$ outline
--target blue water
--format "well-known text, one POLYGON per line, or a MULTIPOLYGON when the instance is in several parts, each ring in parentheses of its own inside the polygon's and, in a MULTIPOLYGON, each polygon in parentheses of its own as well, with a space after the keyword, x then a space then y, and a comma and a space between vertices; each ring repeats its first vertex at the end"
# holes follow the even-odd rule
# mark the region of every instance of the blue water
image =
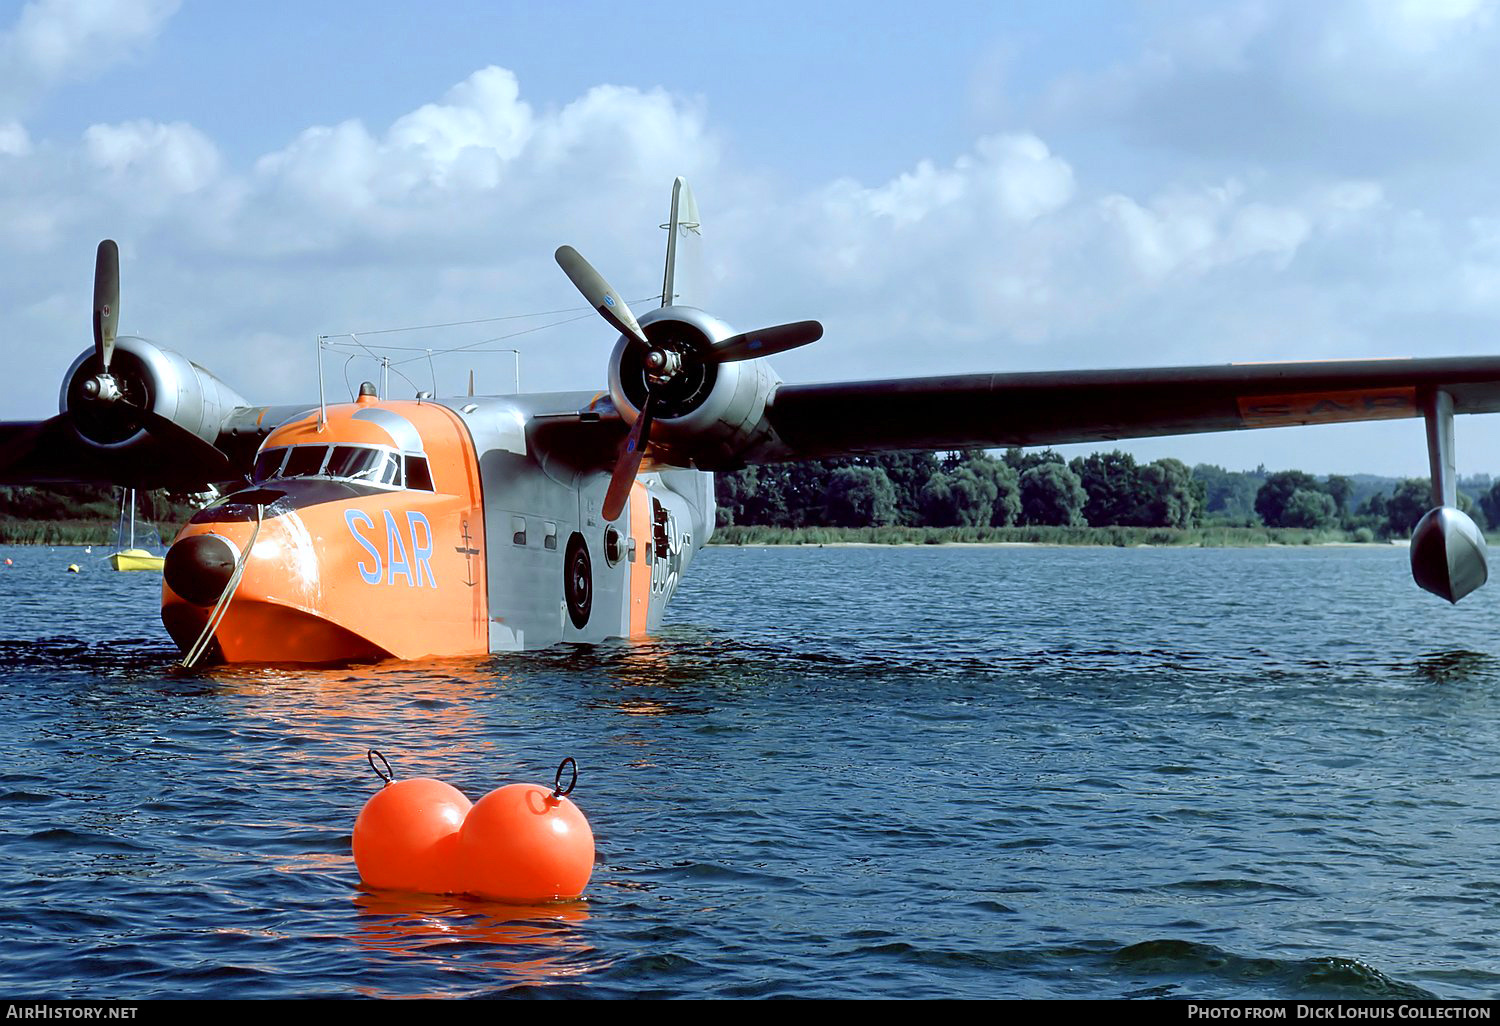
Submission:
POLYGON ((0 548, 0 728, 0 991, 14 997, 107 998, 541 995, 624 997, 1493 997, 1500 993, 1500 639, 1494 586, 1451 608, 1411 585, 1402 549, 1369 548, 1218 549, 923 548, 709 549, 689 573, 660 640, 513 657, 316 671, 234 667, 180 672, 156 614, 160 578, 110 573, 76 549, 0 548), (578 801, 597 835, 597 865, 583 902, 537 909, 362 891, 349 849, 352 820, 378 783, 364 757, 379 747, 403 776, 438 776, 475 798, 515 780, 549 783, 563 755, 579 761, 578 801))

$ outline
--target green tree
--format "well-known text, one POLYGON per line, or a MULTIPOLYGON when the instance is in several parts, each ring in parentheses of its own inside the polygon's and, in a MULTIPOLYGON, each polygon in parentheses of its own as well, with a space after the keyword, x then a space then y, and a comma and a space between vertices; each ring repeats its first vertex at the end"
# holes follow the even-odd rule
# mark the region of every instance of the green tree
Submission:
POLYGON ((1488 490, 1482 493, 1479 499, 1479 504, 1485 515, 1487 523, 1491 525, 1500 525, 1500 481, 1496 481, 1488 490))
POLYGON ((1284 522, 1284 511, 1293 494, 1298 490, 1323 491, 1322 485, 1313 477, 1301 471, 1292 470, 1277 472, 1269 475, 1257 493, 1255 504, 1255 510, 1265 525, 1273 527, 1291 526, 1284 522))
POLYGON ((1328 528, 1336 522, 1337 510, 1334 498, 1328 494, 1319 490, 1307 489, 1296 489, 1287 502, 1281 516, 1281 526, 1305 528, 1328 528))
POLYGON ((1349 514, 1349 501, 1354 489, 1354 481, 1349 477, 1342 475, 1330 474, 1326 479, 1324 490, 1334 501, 1337 516, 1341 518, 1349 514))
POLYGON ((1133 456, 1120 450, 1105 453, 1093 453, 1086 457, 1075 458, 1068 466, 1078 476, 1087 496, 1083 511, 1087 523, 1092 526, 1129 525, 1139 522, 1139 512, 1147 497, 1143 492, 1140 470, 1133 456))
POLYGON ((856 527, 878 526, 893 523, 896 517, 896 495, 895 488, 884 470, 878 467, 862 466, 837 468, 830 474, 826 492, 824 510, 825 522, 833 526, 856 527))
POLYGON ((1431 507, 1431 485, 1428 479, 1409 479, 1399 482, 1386 506, 1387 528, 1390 534, 1397 536, 1408 536, 1421 518, 1431 507))
POLYGON ((1202 490, 1194 482, 1191 472, 1184 463, 1175 459, 1163 458, 1139 469, 1137 490, 1141 499, 1135 511, 1135 523, 1141 526, 1156 526, 1184 528, 1193 526, 1201 517, 1202 503, 1202 490))
POLYGON ((996 493, 988 523, 992 526, 1009 526, 1018 522, 1021 514, 1019 475, 1016 470, 1005 463, 981 453, 972 454, 967 465, 976 475, 993 483, 996 493))
POLYGON ((921 492, 920 501, 924 524, 931 526, 980 526, 990 524, 998 491, 993 480, 983 478, 967 467, 960 466, 949 472, 940 470, 932 474, 921 492))
POLYGON ((1020 493, 1023 522, 1028 524, 1078 526, 1085 525, 1083 510, 1087 497, 1078 476, 1065 463, 1048 461, 1039 463, 1020 474, 1020 493))
POLYGON ((1197 464, 1192 471, 1194 480, 1202 486, 1202 510, 1205 517, 1232 524, 1259 525, 1261 520, 1255 509, 1255 501, 1258 490, 1264 482, 1264 475, 1250 472, 1230 472, 1217 465, 1197 464))
POLYGON ((894 487, 897 513, 895 523, 907 526, 915 526, 921 523, 920 494, 929 477, 940 466, 934 453, 927 451, 903 451, 883 453, 871 458, 872 464, 883 469, 894 487))

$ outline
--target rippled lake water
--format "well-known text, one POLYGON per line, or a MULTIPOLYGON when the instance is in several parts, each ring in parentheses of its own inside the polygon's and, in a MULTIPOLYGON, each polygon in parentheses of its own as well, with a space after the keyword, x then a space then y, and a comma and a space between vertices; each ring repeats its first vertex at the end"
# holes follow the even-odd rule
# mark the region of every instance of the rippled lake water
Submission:
POLYGON ((1493 997, 1500 993, 1500 806, 1500 588, 1486 588, 1454 608, 1415 589, 1399 548, 1273 548, 1238 550, 931 547, 707 550, 691 570, 660 639, 511 657, 332 669, 218 668, 182 672, 157 617, 159 577, 111 573, 78 549, 0 548, 0 669, 1 991, 11 996, 93 998, 542 995, 624 997, 1493 997), (352 821, 377 784, 364 756, 375 746, 406 776, 437 776, 475 798, 505 782, 550 782, 563 755, 582 767, 575 799, 593 824, 599 856, 582 902, 538 908, 362 891, 349 849, 352 821))

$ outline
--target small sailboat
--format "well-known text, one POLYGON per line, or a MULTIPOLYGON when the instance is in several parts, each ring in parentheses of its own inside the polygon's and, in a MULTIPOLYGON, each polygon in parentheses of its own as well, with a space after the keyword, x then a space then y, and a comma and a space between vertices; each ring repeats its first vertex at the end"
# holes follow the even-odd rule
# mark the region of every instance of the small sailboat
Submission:
MULTIPOLYGON (((117 542, 118 550, 107 557, 110 567, 117 571, 142 571, 163 572, 164 557, 137 546, 136 507, 136 490, 131 488, 126 490, 117 531, 117 542)), ((149 528, 150 535, 155 536, 155 528, 149 528)))

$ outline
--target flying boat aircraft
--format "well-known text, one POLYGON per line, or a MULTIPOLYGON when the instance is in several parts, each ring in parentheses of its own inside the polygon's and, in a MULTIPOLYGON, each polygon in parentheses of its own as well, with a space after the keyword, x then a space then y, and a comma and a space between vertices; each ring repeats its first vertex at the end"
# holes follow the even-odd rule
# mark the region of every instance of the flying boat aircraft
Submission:
POLYGON ((997 448, 1392 418, 1425 417, 1433 484, 1432 506, 1412 536, 1412 571, 1418 585, 1455 603, 1488 578, 1484 537, 1456 504, 1453 416, 1500 411, 1500 358, 1334 361, 954 376, 816 384, 785 384, 770 367, 769 357, 819 340, 823 327, 812 319, 740 333, 705 310, 682 304, 675 284, 678 237, 698 230, 698 212, 685 181, 673 185, 662 303, 637 319, 616 290, 571 246, 558 248, 555 261, 618 336, 607 362, 607 389, 527 395, 390 398, 366 383, 352 402, 254 405, 195 362, 144 338, 118 336, 119 257, 113 240, 99 244, 95 274, 93 347, 77 356, 63 377, 59 414, 45 421, 0 423, 0 483, 108 482, 129 487, 198 490, 214 484, 225 494, 193 516, 167 551, 161 618, 188 661, 319 663, 479 654, 651 635, 683 574, 715 528, 713 472, 749 465, 891 450, 997 448))

